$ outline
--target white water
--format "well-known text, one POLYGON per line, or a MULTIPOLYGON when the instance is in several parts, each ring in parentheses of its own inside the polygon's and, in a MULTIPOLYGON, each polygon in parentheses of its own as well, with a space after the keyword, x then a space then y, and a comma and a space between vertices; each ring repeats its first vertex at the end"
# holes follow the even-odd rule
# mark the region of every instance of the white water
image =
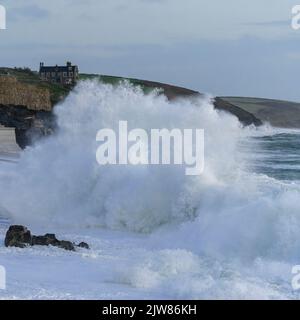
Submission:
MULTIPOLYGON (((117 88, 95 82, 82 82, 62 104, 56 107, 59 129, 57 134, 22 153, 19 163, 1 165, 0 202, 15 223, 28 225, 34 233, 59 231, 61 237, 91 242, 91 251, 82 250, 77 253, 66 253, 56 248, 8 249, 1 247, 0 264, 6 265, 12 281, 7 291, 0 293, 5 298, 218 298, 298 298, 298 292, 293 292, 291 286, 291 266, 300 263, 300 216, 298 208, 300 185, 296 182, 284 182, 249 172, 247 155, 241 153, 241 144, 250 136, 276 132, 272 128, 254 129, 242 129, 236 118, 215 110, 208 99, 193 101, 183 100, 171 103, 164 97, 156 94, 144 95, 142 91, 125 83, 117 88), (127 120, 131 128, 200 128, 205 130, 205 173, 198 177, 184 176, 184 168, 176 166, 115 166, 99 167, 95 156, 97 145, 95 139, 97 131, 102 128, 117 128, 119 120, 127 120), (39 272, 30 272, 31 258, 40 267, 39 272), (77 273, 81 277, 73 277, 77 273)), ((256 150, 247 149, 249 159, 255 157, 256 150)))

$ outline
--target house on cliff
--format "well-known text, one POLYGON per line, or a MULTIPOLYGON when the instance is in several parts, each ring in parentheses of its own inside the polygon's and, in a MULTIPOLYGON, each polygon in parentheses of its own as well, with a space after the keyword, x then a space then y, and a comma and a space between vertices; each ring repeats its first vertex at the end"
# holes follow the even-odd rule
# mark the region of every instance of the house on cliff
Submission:
POLYGON ((75 84, 78 78, 79 73, 78 66, 74 65, 73 66, 71 62, 67 62, 65 66, 45 66, 43 62, 40 63, 40 68, 39 73, 41 80, 59 84, 64 85, 71 85, 75 84))

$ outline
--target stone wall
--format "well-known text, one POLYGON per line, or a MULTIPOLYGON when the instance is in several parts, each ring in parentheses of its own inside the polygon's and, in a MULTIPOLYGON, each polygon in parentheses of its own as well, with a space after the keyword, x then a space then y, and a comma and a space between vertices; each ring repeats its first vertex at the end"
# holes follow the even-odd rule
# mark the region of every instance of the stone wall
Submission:
POLYGON ((50 94, 48 89, 40 88, 34 85, 19 82, 16 78, 9 76, 0 76, 0 105, 7 105, 22 106, 26 107, 30 110, 41 111, 51 111, 52 107, 50 98, 50 94))

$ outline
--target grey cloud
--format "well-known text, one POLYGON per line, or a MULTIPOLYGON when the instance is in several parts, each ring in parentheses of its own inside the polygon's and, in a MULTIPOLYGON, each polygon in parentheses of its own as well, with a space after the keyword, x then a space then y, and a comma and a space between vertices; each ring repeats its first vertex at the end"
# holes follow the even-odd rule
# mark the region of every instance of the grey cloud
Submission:
POLYGON ((113 46, 93 45, 83 46, 77 43, 65 45, 32 43, 8 47, 4 46, 0 49, 4 56, 2 60, 5 65, 14 65, 16 60, 21 66, 26 65, 36 69, 40 59, 50 64, 63 63, 66 59, 78 64, 81 72, 85 72, 126 76, 170 83, 218 95, 260 96, 261 97, 300 101, 300 94, 298 88, 298 76, 300 72, 300 66, 295 61, 294 55, 300 50, 299 37, 287 39, 268 40, 251 37, 246 37, 236 40, 187 42, 170 46, 154 45, 142 45, 130 46, 119 45, 113 46), (37 59, 32 56, 33 50, 37 59), (22 52, 21 57, 18 52, 22 52))
POLYGON ((264 21, 258 22, 246 23, 242 25, 253 26, 264 26, 275 27, 290 26, 291 22, 290 20, 276 20, 272 21, 264 21))
POLYGON ((33 5, 28 5, 20 7, 10 9, 9 12, 10 19, 14 20, 27 19, 44 19, 49 17, 50 15, 49 11, 36 5, 31 4, 33 5))

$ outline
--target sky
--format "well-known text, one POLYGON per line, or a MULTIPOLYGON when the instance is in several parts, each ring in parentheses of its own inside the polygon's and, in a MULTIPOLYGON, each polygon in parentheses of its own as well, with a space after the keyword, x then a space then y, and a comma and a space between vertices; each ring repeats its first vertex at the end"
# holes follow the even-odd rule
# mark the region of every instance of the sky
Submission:
POLYGON ((300 101, 300 30, 291 29, 292 9, 294 5, 300 4, 300 0, 225 0, 57 0, 0 0, 7 10, 7 30, 0 30, 0 65, 11 67, 28 67, 37 70, 41 60, 47 65, 62 64, 69 60, 78 65, 81 72, 123 76, 169 83, 216 95, 251 96, 300 101))

